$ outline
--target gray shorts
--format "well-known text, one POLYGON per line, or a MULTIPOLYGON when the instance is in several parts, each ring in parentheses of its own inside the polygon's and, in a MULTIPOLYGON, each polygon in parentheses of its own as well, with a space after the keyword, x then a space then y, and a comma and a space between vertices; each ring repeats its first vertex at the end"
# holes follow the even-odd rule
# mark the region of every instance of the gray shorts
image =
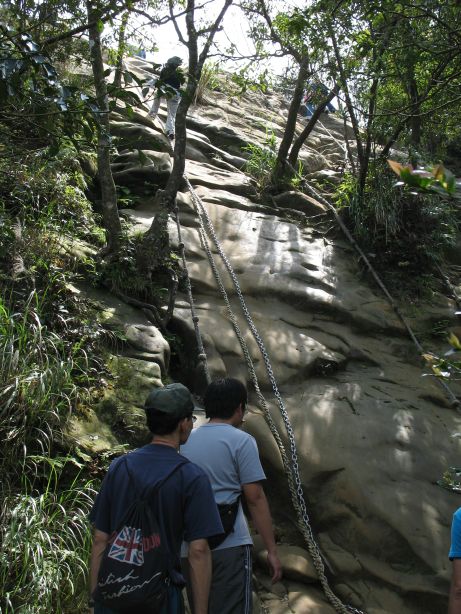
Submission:
MULTIPOLYGON (((210 592, 208 614, 252 614, 252 546, 246 545, 212 551, 212 582, 210 592)), ((185 575, 188 578, 187 561, 182 561, 187 563, 184 567, 185 575)), ((190 595, 188 582, 188 589, 189 601, 192 607, 192 601, 190 595)))

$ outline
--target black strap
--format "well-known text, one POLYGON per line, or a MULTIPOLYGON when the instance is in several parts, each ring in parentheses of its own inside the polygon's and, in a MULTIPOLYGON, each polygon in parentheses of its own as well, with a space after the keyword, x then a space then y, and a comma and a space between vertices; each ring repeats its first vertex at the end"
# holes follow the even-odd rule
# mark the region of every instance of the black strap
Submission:
POLYGON ((130 480, 133 484, 134 489, 138 498, 144 500, 149 499, 156 494, 169 478, 181 467, 190 461, 184 457, 178 455, 179 461, 167 475, 152 486, 147 486, 142 490, 138 487, 138 483, 132 471, 129 467, 128 458, 129 455, 126 455, 123 460, 130 480))

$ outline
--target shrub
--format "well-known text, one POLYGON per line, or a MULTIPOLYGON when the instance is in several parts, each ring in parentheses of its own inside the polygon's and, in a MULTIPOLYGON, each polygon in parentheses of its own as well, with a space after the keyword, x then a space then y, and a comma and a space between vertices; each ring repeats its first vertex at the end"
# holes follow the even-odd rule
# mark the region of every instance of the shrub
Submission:
POLYGON ((359 203, 356 179, 350 175, 345 178, 337 194, 337 207, 343 210, 355 236, 364 249, 376 256, 375 263, 377 267, 383 269, 390 268, 405 269, 406 273, 417 275, 430 271, 431 267, 442 260, 444 249, 448 246, 454 244, 458 225, 458 213, 454 203, 442 200, 433 194, 416 194, 407 189, 396 189, 394 175, 382 164, 376 164, 370 171, 365 190, 363 201, 359 203))

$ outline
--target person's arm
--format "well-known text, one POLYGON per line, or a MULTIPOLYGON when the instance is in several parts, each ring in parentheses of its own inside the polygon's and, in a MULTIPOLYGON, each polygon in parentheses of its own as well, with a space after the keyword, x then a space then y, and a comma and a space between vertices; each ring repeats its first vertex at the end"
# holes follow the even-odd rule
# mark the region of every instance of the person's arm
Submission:
POLYGON ((248 506, 249 511, 255 527, 261 537, 268 552, 267 559, 268 564, 272 578, 272 582, 274 583, 280 580, 282 576, 282 570, 280 561, 277 552, 269 507, 262 485, 258 482, 243 484, 243 493, 248 506))
POLYGON ((461 614, 461 559, 453 559, 452 564, 452 576, 450 588, 449 599, 448 614, 461 614))
POLYGON ((211 553, 206 539, 198 539, 190 542, 188 556, 190 580, 192 590, 194 609, 194 614, 207 614, 208 610, 208 605, 209 593, 211 582, 212 564, 211 553))
POLYGON ((97 579, 102 557, 103 554, 109 539, 109 534, 106 533, 97 529, 94 529, 93 539, 90 564, 90 595, 92 595, 97 585, 97 579))

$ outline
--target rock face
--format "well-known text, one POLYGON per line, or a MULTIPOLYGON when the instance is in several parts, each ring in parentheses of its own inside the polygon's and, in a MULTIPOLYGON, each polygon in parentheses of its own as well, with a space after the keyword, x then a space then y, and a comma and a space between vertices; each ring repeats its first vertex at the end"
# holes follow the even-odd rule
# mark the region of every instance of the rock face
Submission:
MULTIPOLYGON (((278 196, 270 206, 263 206, 256 199, 255 183, 241 171, 248 144, 264 146, 267 129, 280 137, 286 111, 282 99, 254 94, 230 102, 223 94, 213 94, 209 105, 192 108, 188 119, 191 137, 186 171, 213 224, 219 243, 236 273, 245 302, 266 349, 294 433, 301 481, 311 525, 325 560, 331 587, 344 602, 374 614, 436 614, 446 610, 449 570, 447 556, 451 515, 459 504, 457 496, 435 485, 448 466, 459 465, 461 440, 451 436, 460 429, 460 419, 432 378, 422 377, 423 364, 400 321, 379 291, 362 277, 354 250, 344 239, 329 239, 318 231, 318 217, 325 219, 324 208, 313 200, 291 192, 278 196)), ((256 436, 268 478, 267 489, 288 569, 282 587, 263 586, 268 576, 258 576, 261 593, 257 600, 261 612, 329 613, 333 611, 318 585, 303 539, 295 526, 295 517, 278 449, 260 410, 235 331, 198 235, 200 221, 188 192, 179 195, 180 218, 197 313, 212 376, 233 375, 249 384, 251 408, 246 428, 256 436)), ((302 161, 309 174, 323 173, 334 179, 344 155, 342 122, 326 115, 302 151, 302 161)), ((285 446, 290 447, 287 432, 267 376, 265 365, 235 289, 214 244, 211 249, 264 394, 285 446)), ((118 121, 119 149, 123 155, 123 139, 143 145, 150 162, 144 173, 160 186, 169 167, 163 140, 158 127, 127 126, 118 121)), ((176 307, 172 327, 181 334, 186 349, 194 357, 195 339, 186 295, 180 295, 176 307)), ((138 229, 148 229, 155 214, 151 198, 130 213, 138 229)), ((130 164, 139 178, 139 159, 126 156, 115 161, 117 171, 128 186, 130 164)), ((452 319, 452 301, 441 296, 431 305, 438 319, 452 319)), ((182 372, 182 380, 198 393, 204 382, 191 372, 182 372)), ((138 336, 146 332, 138 326, 130 338, 136 359, 143 358, 138 336)), ((424 331, 424 309, 411 320, 424 331)), ((147 352, 165 353, 148 334, 155 348, 147 343, 147 352)), ((170 240, 177 241, 173 222, 170 240)))

